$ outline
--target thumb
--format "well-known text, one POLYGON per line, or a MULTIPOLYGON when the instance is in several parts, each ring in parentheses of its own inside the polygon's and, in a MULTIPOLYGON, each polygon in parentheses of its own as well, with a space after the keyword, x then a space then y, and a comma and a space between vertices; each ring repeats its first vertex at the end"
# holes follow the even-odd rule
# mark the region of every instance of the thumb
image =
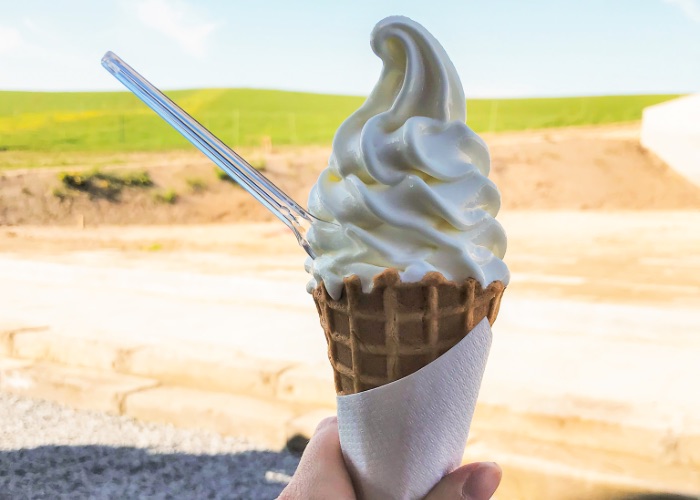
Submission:
POLYGON ((319 424, 303 455, 294 476, 279 498, 281 500, 311 500, 332 498, 336 499, 351 500, 355 499, 352 483, 344 463, 339 440, 337 419, 334 417, 325 419, 319 424))
POLYGON ((431 491, 424 500, 489 500, 495 492, 501 480, 502 470, 498 465, 492 462, 471 463, 457 469, 443 478, 431 491))

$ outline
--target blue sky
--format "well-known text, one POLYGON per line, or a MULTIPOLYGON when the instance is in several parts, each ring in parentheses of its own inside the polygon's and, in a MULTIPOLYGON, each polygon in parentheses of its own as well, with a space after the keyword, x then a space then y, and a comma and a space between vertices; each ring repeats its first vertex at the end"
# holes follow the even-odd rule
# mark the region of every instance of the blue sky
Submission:
POLYGON ((164 89, 203 87, 253 87, 364 95, 370 91, 380 71, 380 61, 369 48, 369 35, 375 23, 387 15, 404 14, 423 24, 442 42, 458 69, 468 97, 497 97, 700 92, 700 0, 395 0, 283 0, 265 1, 215 0, 29 0, 17 1, 3 0, 0 21, 0 89, 53 90, 121 90, 120 84, 103 70, 98 62, 105 51, 113 50, 155 84, 164 89))

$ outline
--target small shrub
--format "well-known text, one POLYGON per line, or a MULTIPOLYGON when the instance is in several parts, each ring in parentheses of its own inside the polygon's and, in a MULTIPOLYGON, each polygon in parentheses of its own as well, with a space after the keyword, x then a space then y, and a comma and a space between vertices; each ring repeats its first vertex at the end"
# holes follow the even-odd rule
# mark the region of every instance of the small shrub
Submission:
POLYGON ((54 188, 53 188, 51 192, 52 196, 56 197, 62 203, 67 199, 68 199, 70 195, 64 190, 60 188, 56 187, 54 188))
MULTIPOLYGON (((261 157, 262 158, 254 158, 247 160, 250 165, 258 171, 262 172, 266 171, 267 167, 267 162, 265 158, 261 157)), ((222 181, 229 182, 233 184, 238 184, 238 182, 232 178, 223 170, 219 168, 215 168, 215 174, 218 179, 222 181)))
POLYGON ((125 174, 122 178, 124 185, 130 187, 142 187, 140 188, 152 187, 154 183, 148 171, 139 171, 137 172, 132 172, 125 174))
POLYGON ((258 158, 253 158, 249 161, 250 165, 254 167, 257 170, 262 172, 266 171, 267 167, 267 163, 266 158, 262 157, 258 158))
POLYGON ((27 186, 23 187, 21 191, 23 195, 32 196, 33 196, 33 194, 31 190, 27 187, 25 187, 27 186))
POLYGON ((100 198, 112 201, 116 201, 124 187, 134 187, 143 188, 153 186, 153 182, 148 171, 131 172, 123 174, 107 173, 96 170, 88 172, 63 172, 59 174, 59 179, 67 189, 74 190, 87 193, 91 199, 100 198))
POLYGON ((61 172, 58 177, 59 179, 67 188, 82 191, 86 191, 89 182, 89 178, 85 174, 79 173, 75 173, 61 172))
POLYGON ((219 168, 215 168, 215 174, 217 178, 221 181, 225 182, 229 182, 233 184, 237 184, 237 181, 230 177, 229 176, 226 172, 219 168))
POLYGON ((174 189, 169 189, 163 192, 156 192, 153 196, 154 200, 158 203, 171 204, 175 204, 178 200, 179 196, 174 189))
POLYGON ((162 244, 157 242, 145 246, 143 250, 153 252, 162 250, 163 248, 162 244))
POLYGON ((192 192, 198 193, 206 190, 207 186, 206 182, 199 178, 187 178, 186 181, 192 192))

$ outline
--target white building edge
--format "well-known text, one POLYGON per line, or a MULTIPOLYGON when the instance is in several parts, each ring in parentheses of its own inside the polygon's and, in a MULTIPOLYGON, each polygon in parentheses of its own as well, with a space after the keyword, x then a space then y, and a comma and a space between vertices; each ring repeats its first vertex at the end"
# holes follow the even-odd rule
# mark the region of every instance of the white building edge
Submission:
POLYGON ((642 146, 653 152, 673 169, 695 184, 700 186, 700 94, 693 94, 645 108, 643 112, 641 139, 642 146))

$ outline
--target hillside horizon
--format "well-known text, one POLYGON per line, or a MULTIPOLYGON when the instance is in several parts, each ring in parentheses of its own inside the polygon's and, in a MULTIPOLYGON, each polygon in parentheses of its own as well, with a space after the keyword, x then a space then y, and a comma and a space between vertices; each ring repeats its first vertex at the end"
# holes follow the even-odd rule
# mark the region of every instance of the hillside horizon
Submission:
MULTIPOLYGON (((65 92, 0 91, 0 150, 72 151, 143 151, 177 149, 187 147, 187 142, 129 91, 65 92)), ((338 126, 364 102, 365 96, 356 96, 239 88, 212 88, 166 91, 169 97, 230 146, 255 146, 265 142, 281 145, 325 145, 330 143, 338 126)), ((495 132, 628 122, 639 120, 645 107, 678 97, 674 94, 648 95, 484 99, 467 99, 467 124, 477 132, 495 132)))

